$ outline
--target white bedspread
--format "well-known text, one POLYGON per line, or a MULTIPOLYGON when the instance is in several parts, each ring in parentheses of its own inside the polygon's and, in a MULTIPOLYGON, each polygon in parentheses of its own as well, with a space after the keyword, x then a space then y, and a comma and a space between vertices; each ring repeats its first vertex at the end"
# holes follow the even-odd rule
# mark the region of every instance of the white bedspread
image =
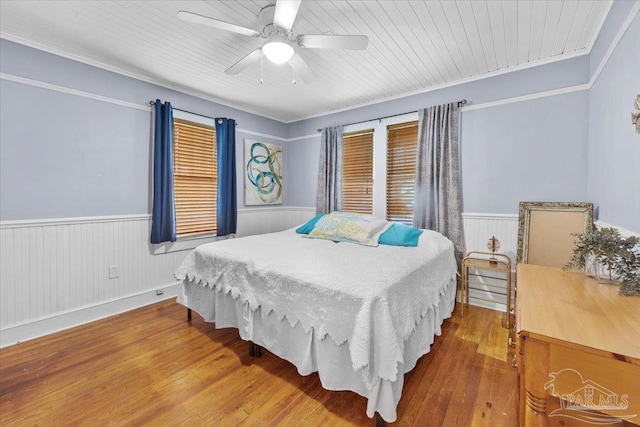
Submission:
POLYGON ((399 366, 403 364, 404 342, 427 311, 437 304, 446 287, 455 277, 457 270, 452 243, 439 233, 427 230, 421 235, 418 248, 388 246, 370 247, 353 244, 303 238, 292 230, 281 232, 221 241, 198 247, 187 256, 174 275, 181 280, 188 279, 240 299, 255 311, 259 306, 264 314, 272 312, 281 320, 285 317, 292 326, 300 323, 306 333, 313 329, 316 339, 323 340, 329 337, 338 345, 348 341, 353 370, 360 373, 367 387, 371 388, 381 379, 396 381, 399 366))

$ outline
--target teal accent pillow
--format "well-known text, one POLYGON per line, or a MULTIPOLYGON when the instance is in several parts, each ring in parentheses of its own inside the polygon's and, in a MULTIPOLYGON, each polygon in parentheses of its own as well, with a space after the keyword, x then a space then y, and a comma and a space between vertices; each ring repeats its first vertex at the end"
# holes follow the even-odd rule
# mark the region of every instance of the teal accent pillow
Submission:
POLYGON ((424 231, 401 223, 394 222, 389 229, 384 232, 379 238, 379 244, 391 245, 396 246, 416 247, 420 236, 424 231))
POLYGON ((301 234, 308 234, 312 231, 315 226, 315 224, 325 215, 323 214, 318 214, 315 216, 307 222, 296 229, 296 233, 301 234))

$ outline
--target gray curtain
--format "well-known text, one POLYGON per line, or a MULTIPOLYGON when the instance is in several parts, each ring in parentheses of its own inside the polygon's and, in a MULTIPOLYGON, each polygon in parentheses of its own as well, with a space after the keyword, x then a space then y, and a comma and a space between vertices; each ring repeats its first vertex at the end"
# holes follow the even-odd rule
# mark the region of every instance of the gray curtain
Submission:
POLYGON ((459 139, 459 103, 451 103, 419 110, 419 125, 416 181, 413 224, 416 227, 435 230, 441 233, 454 243, 456 260, 460 264, 465 253, 464 236, 462 216, 462 188, 459 139))
POLYGON ((342 126, 322 128, 318 180, 316 210, 317 214, 324 214, 342 210, 342 156, 343 130, 342 126))

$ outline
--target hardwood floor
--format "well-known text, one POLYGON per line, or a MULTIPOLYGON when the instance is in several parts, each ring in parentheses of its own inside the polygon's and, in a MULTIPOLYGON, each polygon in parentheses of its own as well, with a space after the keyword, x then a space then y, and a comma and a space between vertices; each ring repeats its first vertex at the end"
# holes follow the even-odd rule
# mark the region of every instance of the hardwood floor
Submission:
MULTIPOLYGON (((365 415, 366 400, 352 392, 336 392, 322 389, 316 374, 303 379, 293 365, 263 350, 261 359, 248 356, 248 343, 241 340, 236 329, 216 329, 195 314, 191 323, 186 321, 186 309, 172 301, 167 301, 0 350, 0 426, 40 425, 53 426, 147 425, 166 426, 188 425, 197 426, 367 426, 375 423, 365 415)), ((422 357, 413 371, 406 375, 403 394, 398 407, 398 426, 516 426, 516 373, 507 354, 507 330, 502 327, 504 314, 471 306, 462 319, 456 314, 444 323, 442 336, 437 337, 430 353, 422 357)))

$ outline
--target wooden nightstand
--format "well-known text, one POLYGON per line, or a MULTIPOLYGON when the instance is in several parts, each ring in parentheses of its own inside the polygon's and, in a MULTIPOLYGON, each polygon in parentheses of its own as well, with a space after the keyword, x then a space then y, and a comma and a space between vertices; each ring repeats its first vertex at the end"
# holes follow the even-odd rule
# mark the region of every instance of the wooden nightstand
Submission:
POLYGON ((512 297, 511 266, 511 259, 506 255, 498 253, 493 254, 490 252, 470 251, 462 261, 461 270, 461 304, 462 302, 461 316, 464 316, 465 305, 468 308, 469 300, 469 293, 470 285, 472 285, 471 289, 479 289, 472 286, 475 285, 486 285, 488 289, 480 289, 487 292, 499 295, 504 295, 500 290, 501 287, 492 286, 475 280, 478 279, 488 279, 506 282, 506 328, 510 329, 511 325, 512 297), (493 255, 494 259, 490 259, 493 255))

